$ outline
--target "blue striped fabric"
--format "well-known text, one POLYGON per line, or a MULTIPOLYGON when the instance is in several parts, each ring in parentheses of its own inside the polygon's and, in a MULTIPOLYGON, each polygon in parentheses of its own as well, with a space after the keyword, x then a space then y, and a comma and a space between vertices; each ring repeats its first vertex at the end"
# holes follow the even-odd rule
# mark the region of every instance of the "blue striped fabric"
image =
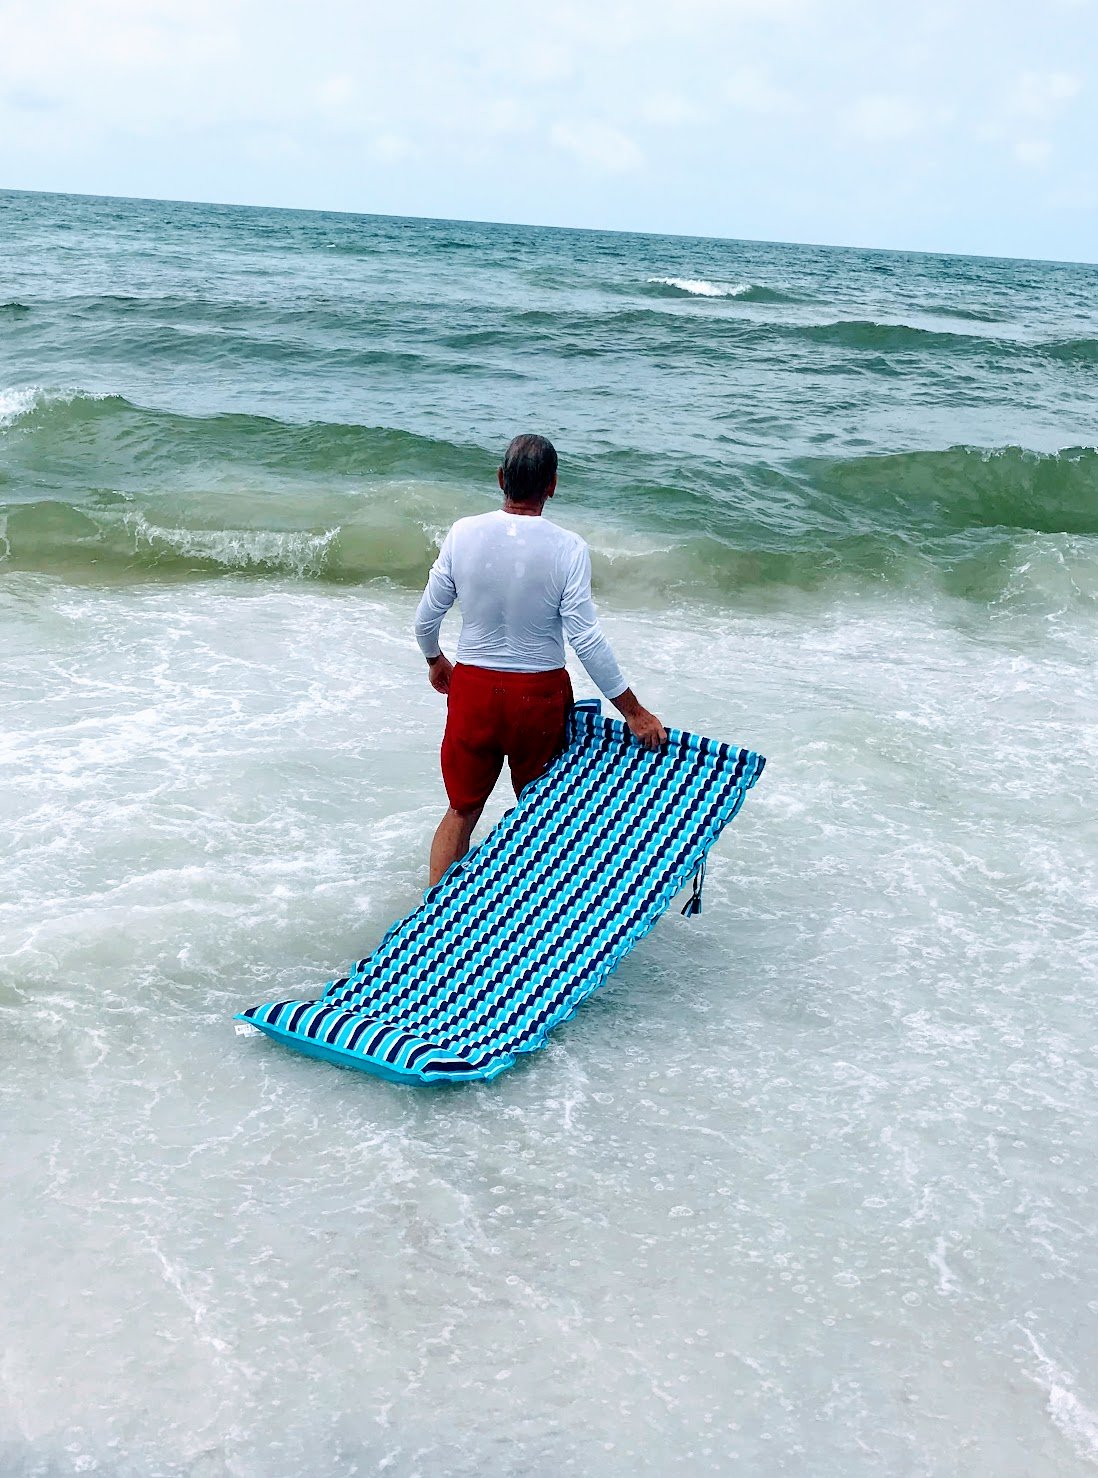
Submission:
POLYGON ((670 905, 675 894, 694 876, 696 889, 683 912, 698 911, 705 856, 763 770, 763 756, 682 731, 669 729, 666 748, 655 754, 637 745, 622 722, 603 718, 597 702, 578 704, 571 714, 567 747, 474 851, 450 869, 415 911, 391 927, 373 954, 328 986, 320 999, 280 1001, 252 1007, 237 1017, 298 1051, 399 1081, 417 1083, 492 1078, 514 1064, 517 1054, 534 1051, 606 978, 670 905))

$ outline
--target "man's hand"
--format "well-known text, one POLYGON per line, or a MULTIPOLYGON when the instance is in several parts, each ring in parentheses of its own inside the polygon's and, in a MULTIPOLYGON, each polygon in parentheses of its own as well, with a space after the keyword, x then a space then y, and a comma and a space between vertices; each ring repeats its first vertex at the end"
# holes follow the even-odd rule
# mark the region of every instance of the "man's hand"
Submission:
POLYGON ((445 655, 440 653, 436 658, 428 659, 429 675, 429 680, 433 688, 440 693, 447 694, 449 690, 450 680, 453 669, 452 665, 445 655))
POLYGON ((640 704, 632 690, 627 688, 624 692, 611 700, 624 717, 633 736, 646 748, 654 751, 660 749, 667 737, 665 728, 658 718, 640 704))
POLYGON ((648 710, 640 708, 638 712, 626 720, 629 728, 634 737, 646 748, 654 751, 660 749, 666 741, 666 730, 658 718, 648 710))

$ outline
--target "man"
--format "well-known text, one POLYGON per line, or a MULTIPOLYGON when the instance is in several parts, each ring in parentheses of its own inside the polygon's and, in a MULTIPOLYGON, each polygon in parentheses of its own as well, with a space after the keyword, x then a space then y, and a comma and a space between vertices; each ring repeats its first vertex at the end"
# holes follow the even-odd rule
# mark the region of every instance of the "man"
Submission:
POLYGON ((430 854, 430 886, 469 849, 471 835, 507 757, 515 793, 542 774, 563 745, 573 690, 563 661, 565 636, 597 686, 622 714, 635 738, 655 750, 667 739, 661 722, 640 704, 623 677, 599 624, 591 595, 589 550, 583 539, 542 517, 544 507, 557 487, 557 455, 550 441, 538 435, 519 435, 511 441, 497 475, 503 498, 502 510, 458 520, 445 539, 415 616, 416 638, 428 664, 431 686, 447 696, 448 710, 440 763, 450 805, 436 832, 430 854), (456 665, 441 653, 438 638, 442 620, 456 599, 463 610, 456 665))

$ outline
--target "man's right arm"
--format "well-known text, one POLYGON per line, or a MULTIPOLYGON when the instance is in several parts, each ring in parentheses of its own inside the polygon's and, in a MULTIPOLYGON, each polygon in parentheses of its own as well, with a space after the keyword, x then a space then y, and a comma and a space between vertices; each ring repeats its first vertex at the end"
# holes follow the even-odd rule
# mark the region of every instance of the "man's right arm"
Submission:
POLYGON ((456 589, 451 568, 452 535, 448 534, 431 569, 426 588, 419 603, 415 618, 415 633, 418 645, 428 664, 431 684, 440 692, 447 692, 451 664, 441 652, 438 639, 442 621, 456 599, 456 589))
POLYGON ((667 735, 664 726, 658 718, 640 704, 631 688, 626 688, 621 694, 610 700, 624 717, 633 735, 645 747, 651 750, 658 750, 666 741, 667 735))

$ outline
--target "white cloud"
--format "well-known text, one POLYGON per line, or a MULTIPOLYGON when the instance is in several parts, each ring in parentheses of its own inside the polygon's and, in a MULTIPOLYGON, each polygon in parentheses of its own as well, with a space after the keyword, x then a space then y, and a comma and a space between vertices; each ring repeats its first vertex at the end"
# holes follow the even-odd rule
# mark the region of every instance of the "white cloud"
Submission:
POLYGON ((123 0, 16 0, 6 7, 0 51, 0 89, 17 96, 40 92, 57 100, 59 117, 67 120, 73 147, 85 148, 117 126, 141 135, 170 121, 187 128, 241 113, 230 92, 230 80, 240 80, 242 46, 235 22, 238 0, 123 0))
POLYGON ((1015 158, 1024 165, 1037 167, 1042 166, 1048 162, 1052 154, 1052 147, 1048 138, 1019 138, 1014 145, 1014 152, 1015 158))
POLYGON ((723 88, 724 98, 736 108, 749 113, 772 116, 796 112, 800 106, 797 96, 789 89, 775 85, 766 69, 759 68, 739 67, 730 74, 723 88))
POLYGON ((280 129, 259 131, 243 137, 241 151, 245 158, 258 164, 270 164, 281 165, 304 163, 307 159, 306 153, 293 133, 280 129))
POLYGON ((640 114, 643 119, 660 127, 675 127, 694 123, 700 120, 704 115, 701 109, 680 94, 669 92, 655 94, 647 98, 640 108, 640 114))
POLYGON ((32 4, 24 0, 7 5, 0 68, 8 76, 38 81, 49 86, 86 77, 95 71, 125 73, 161 68, 177 74, 188 66, 237 53, 238 46, 231 13, 237 7, 231 0, 221 6, 213 0, 45 0, 32 4))
POLYGON ((1098 212, 1098 174, 1090 173, 1077 175, 1063 182, 1046 197, 1048 206, 1056 210, 1098 212))
POLYGON ((925 132, 936 122, 927 107, 909 97, 892 94, 869 94, 861 97, 840 113, 840 120, 847 131, 867 141, 875 143, 904 141, 925 132))
POLYGON ((18 110, 30 112, 51 111, 59 106, 58 99, 34 87, 16 85, 7 89, 3 97, 8 105, 18 110))
POLYGON ((1026 72, 1019 78, 1011 100, 1011 111, 1026 117, 1046 121, 1050 119, 1082 91, 1081 80, 1075 74, 1064 72, 1026 72))
MULTIPOLYGON (((530 50, 530 54, 523 57, 523 76, 530 82, 536 84, 559 83, 567 81, 574 76, 576 68, 574 52, 559 43, 551 40, 544 40, 530 50)), ((513 68, 515 58, 509 53, 507 59, 509 68, 513 68)))
POLYGON ((569 36, 580 45, 619 48, 643 41, 665 46, 672 38, 692 37, 704 45, 714 45, 731 25, 758 19, 766 21, 793 21, 807 12, 823 8, 820 0, 674 0, 673 5, 664 0, 603 0, 599 3, 577 3, 566 0, 545 13, 552 34, 569 36))
POLYGON ((316 89, 316 100, 322 107, 338 111, 345 107, 355 96, 356 88, 353 79, 346 75, 337 75, 326 78, 316 89))
POLYGON ((587 121, 574 123, 556 123, 549 136, 556 147, 571 154, 584 164, 605 173, 623 173, 639 168, 643 161, 642 151, 631 137, 613 126, 598 121, 587 121))
POLYGON ((474 111, 472 118, 477 130, 490 137, 528 133, 534 125, 534 111, 530 104, 518 102, 511 98, 500 98, 486 101, 474 111))
POLYGON ((412 142, 405 136, 391 132, 385 132, 374 138, 370 145, 370 153, 378 160, 385 163, 394 163, 413 157, 418 152, 412 142))
POLYGON ((1045 168, 1052 160, 1055 152, 1051 135, 1056 130, 1064 111, 1083 91, 1081 79, 1075 73, 1064 71, 1027 72, 1018 75, 1013 87, 976 131, 977 137, 1003 145, 1016 162, 1028 168, 1045 168))

